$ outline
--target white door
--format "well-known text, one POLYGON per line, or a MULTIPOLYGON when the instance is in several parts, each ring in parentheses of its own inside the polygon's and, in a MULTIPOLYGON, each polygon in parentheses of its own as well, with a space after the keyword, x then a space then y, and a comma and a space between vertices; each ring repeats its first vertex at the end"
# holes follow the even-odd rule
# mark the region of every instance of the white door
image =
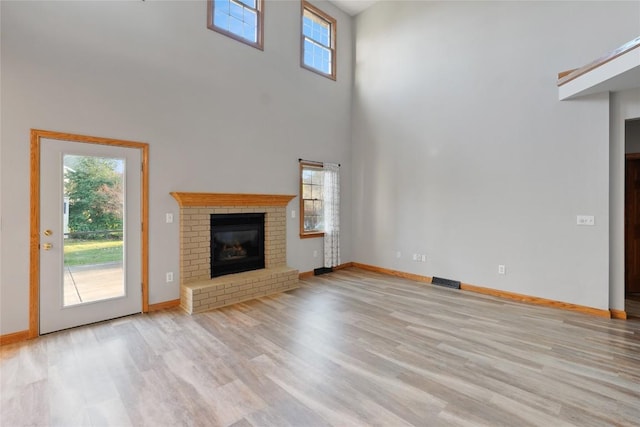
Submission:
POLYGON ((41 334, 136 313, 142 312, 141 224, 141 154, 139 149, 42 138, 41 142, 40 169, 40 326, 41 334))

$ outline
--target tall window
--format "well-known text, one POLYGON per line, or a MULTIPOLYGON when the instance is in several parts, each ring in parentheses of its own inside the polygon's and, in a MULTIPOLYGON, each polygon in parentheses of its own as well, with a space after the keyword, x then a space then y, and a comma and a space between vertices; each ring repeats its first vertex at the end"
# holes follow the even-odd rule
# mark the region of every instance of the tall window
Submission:
POLYGON ((303 0, 302 5, 302 33, 301 37, 302 43, 301 49, 302 51, 301 66, 331 79, 336 80, 336 20, 330 16, 303 0))
POLYGON ((263 49, 263 16, 264 0, 208 0, 208 28, 223 34, 261 50, 263 49))
POLYGON ((319 163, 300 161, 300 236, 304 238, 307 237, 322 237, 324 232, 323 180, 323 163, 319 163))

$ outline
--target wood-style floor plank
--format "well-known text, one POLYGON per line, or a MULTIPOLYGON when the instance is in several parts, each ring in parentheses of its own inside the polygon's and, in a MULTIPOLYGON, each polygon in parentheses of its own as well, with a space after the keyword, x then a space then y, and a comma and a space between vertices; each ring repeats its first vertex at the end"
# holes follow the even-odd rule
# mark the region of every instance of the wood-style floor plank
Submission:
POLYGON ((275 426, 575 426, 640 426, 640 319, 618 320, 601 318, 424 284, 355 269, 349 269, 302 280, 300 289, 192 316, 176 309, 123 318, 51 334, 32 341, 5 346, 0 349, 0 426, 225 426, 244 427, 275 426))

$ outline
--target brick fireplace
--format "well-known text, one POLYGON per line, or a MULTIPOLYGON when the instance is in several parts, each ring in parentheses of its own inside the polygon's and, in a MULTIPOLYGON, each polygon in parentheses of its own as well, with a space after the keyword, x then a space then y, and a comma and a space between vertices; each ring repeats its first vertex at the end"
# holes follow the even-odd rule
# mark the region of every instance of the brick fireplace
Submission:
POLYGON ((271 294, 293 289, 298 287, 298 271, 286 265, 286 205, 296 196, 284 195, 266 195, 244 194, 171 192, 180 207, 180 276, 181 286, 180 305, 187 312, 196 313, 271 294), (246 272, 225 275, 213 278, 211 273, 210 232, 212 214, 233 214, 236 213, 264 213, 264 246, 265 268, 246 272))

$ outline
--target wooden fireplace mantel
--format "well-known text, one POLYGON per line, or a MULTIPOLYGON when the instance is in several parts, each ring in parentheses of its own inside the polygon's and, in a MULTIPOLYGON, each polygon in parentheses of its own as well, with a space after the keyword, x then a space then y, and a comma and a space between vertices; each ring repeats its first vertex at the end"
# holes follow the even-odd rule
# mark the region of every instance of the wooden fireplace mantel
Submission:
POLYGON ((286 206, 296 195, 283 195, 228 193, 204 193, 182 192, 171 192, 170 194, 176 199, 180 207, 211 206, 286 206))

